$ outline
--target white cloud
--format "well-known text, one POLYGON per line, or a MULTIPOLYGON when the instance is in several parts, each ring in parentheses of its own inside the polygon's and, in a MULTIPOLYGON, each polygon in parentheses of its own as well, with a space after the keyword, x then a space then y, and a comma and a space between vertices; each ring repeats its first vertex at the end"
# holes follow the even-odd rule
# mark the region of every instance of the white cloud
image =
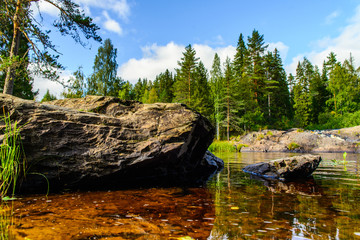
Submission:
POLYGON ((267 50, 272 52, 276 49, 275 48, 278 50, 283 61, 285 61, 285 59, 286 59, 289 48, 289 47, 282 42, 277 42, 275 43, 268 43, 268 48, 267 50))
POLYGON ((59 12, 59 10, 55 7, 49 3, 42 0, 41 0, 37 2, 33 2, 31 6, 31 10, 35 12, 35 15, 39 15, 39 9, 41 13, 44 13, 54 17, 58 16, 59 12))
POLYGON ((348 25, 344 27, 341 33, 337 37, 333 38, 325 37, 322 39, 318 40, 318 43, 313 51, 306 53, 300 54, 292 59, 292 63, 286 66, 286 72, 295 74, 298 61, 303 59, 304 55, 311 61, 313 65, 317 65, 321 69, 324 59, 325 61, 330 52, 334 52, 337 56, 337 60, 341 62, 349 58, 350 54, 351 53, 355 60, 355 64, 359 67, 360 59, 360 4, 356 9, 356 13, 351 19, 348 25))
MULTIPOLYGON (((39 94, 37 95, 36 100, 39 101, 42 99, 48 89, 52 95, 55 95, 58 99, 61 98, 61 94, 64 90, 63 86, 59 83, 45 78, 38 75, 34 75, 36 76, 33 76, 34 80, 33 89, 36 90, 34 91, 39 90, 39 94)), ((59 81, 65 82, 73 75, 68 71, 63 71, 58 73, 59 75, 59 81)))
POLYGON ((120 76, 124 79, 134 83, 140 78, 147 78, 153 80, 155 79, 156 75, 168 69, 171 71, 177 67, 177 62, 181 57, 184 50, 184 46, 178 45, 170 41, 166 46, 159 46, 155 44, 148 46, 142 48, 143 54, 143 58, 137 59, 132 58, 127 62, 120 66, 118 71, 120 76))
POLYGON ((124 34, 123 33, 123 31, 119 23, 114 20, 110 18, 109 14, 105 11, 103 11, 103 14, 106 19, 106 21, 104 23, 104 27, 109 31, 115 32, 116 33, 120 35, 124 34))
POLYGON ((325 23, 329 25, 333 23, 336 18, 340 15, 340 12, 338 11, 334 11, 325 18, 325 23))
MULTIPOLYGON (((124 79, 134 83, 140 78, 147 78, 150 80, 154 80, 157 75, 167 69, 173 72, 175 68, 178 68, 178 64, 185 50, 185 46, 176 44, 173 41, 164 46, 159 46, 155 44, 148 46, 142 47, 143 55, 142 59, 135 59, 133 58, 119 67, 118 74, 124 79)), ((223 63, 228 55, 232 59, 237 48, 230 46, 219 48, 212 48, 207 45, 196 44, 192 46, 196 50, 196 55, 204 64, 207 69, 210 70, 212 65, 213 59, 216 51, 223 63)))
POLYGON ((130 7, 126 0, 74 0, 79 4, 81 4, 85 9, 85 7, 89 9, 92 7, 95 7, 100 8, 105 10, 109 10, 117 14, 118 16, 124 20, 128 20, 128 18, 131 12, 130 7))

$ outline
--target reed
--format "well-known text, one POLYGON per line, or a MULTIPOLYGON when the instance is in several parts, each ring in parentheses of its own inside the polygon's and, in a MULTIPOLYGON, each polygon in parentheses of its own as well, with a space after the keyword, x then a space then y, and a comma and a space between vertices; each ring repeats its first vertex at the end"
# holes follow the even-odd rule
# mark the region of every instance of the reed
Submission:
POLYGON ((0 161, 1 159, 0 168, 0 190, 1 198, 10 193, 14 196, 16 184, 21 172, 25 170, 25 162, 23 159, 24 156, 21 142, 20 131, 21 128, 16 121, 11 121, 9 114, 7 117, 4 112, 4 116, 1 120, 4 124, 3 133, 3 137, 2 142, 0 146, 0 161))
POLYGON ((233 142, 229 141, 215 141, 209 146, 208 150, 211 152, 236 152, 237 150, 237 149, 233 142))

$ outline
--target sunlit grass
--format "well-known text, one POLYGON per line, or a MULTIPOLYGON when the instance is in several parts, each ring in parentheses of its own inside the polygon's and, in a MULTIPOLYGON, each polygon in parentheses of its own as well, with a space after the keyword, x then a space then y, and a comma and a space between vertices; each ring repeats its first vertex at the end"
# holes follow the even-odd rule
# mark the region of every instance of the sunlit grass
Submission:
POLYGON ((238 150, 232 141, 215 141, 209 146, 208 150, 211 152, 235 152, 238 150))
POLYGON ((4 117, 0 121, 4 123, 4 127, 2 130, 2 134, 0 131, 0 136, 2 135, 3 138, 0 147, 0 161, 1 159, 0 168, 0 190, 1 198, 10 193, 14 196, 17 181, 21 173, 25 169, 24 166, 25 162, 23 159, 24 155, 21 143, 20 131, 21 127, 17 124, 19 123, 10 120, 10 116, 6 116, 4 113, 4 117))

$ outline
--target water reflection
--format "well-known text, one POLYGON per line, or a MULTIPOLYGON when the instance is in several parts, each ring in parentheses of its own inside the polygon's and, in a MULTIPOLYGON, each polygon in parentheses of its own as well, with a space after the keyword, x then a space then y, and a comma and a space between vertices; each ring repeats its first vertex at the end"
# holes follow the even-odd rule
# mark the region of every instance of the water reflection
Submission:
POLYGON ((167 188, 102 192, 70 193, 46 197, 42 196, 30 196, 14 202, 14 212, 15 222, 10 229, 17 239, 176 239, 355 239, 360 237, 360 183, 359 172, 360 154, 348 154, 348 163, 345 167, 341 164, 334 165, 332 159, 342 159, 342 154, 322 154, 324 160, 310 179, 298 182, 285 182, 259 180, 240 170, 246 165, 293 155, 281 153, 234 153, 219 156, 225 160, 225 168, 210 181, 206 188, 183 189, 179 188, 167 188))
POLYGON ((215 216, 214 207, 211 195, 206 189, 175 189, 160 189, 134 190, 110 192, 96 192, 56 195, 46 198, 42 196, 27 198, 17 202, 15 213, 20 223, 12 228, 15 236, 20 239, 26 238, 31 239, 103 239, 107 238, 122 239, 164 239, 188 236, 197 239, 206 239, 210 234, 215 216))
POLYGON ((360 210, 357 206, 360 195, 359 179, 357 173, 358 160, 356 155, 352 155, 352 164, 348 165, 347 172, 342 170, 343 166, 332 166, 328 156, 334 157, 334 155, 323 155, 324 160, 312 179, 301 182, 270 182, 257 179, 238 170, 244 166, 256 162, 256 158, 260 161, 282 157, 280 153, 268 154, 249 153, 247 157, 236 155, 226 155, 221 157, 227 160, 227 168, 217 176, 217 180, 212 181, 210 187, 215 193, 216 215, 215 224, 209 239, 244 239, 248 238, 265 239, 355 239, 360 230, 360 210), (351 184, 347 184, 350 180, 351 184))

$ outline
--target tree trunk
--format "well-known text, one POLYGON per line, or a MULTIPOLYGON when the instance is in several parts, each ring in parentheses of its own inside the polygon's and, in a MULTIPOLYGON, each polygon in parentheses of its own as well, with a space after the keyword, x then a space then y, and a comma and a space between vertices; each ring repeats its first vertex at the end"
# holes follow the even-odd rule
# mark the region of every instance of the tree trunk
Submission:
POLYGON ((229 80, 228 78, 227 94, 227 141, 231 140, 230 139, 230 132, 229 134, 230 130, 230 98, 229 93, 230 95, 229 91, 230 85, 229 80))
MULTIPOLYGON (((13 61, 15 56, 19 55, 18 54, 20 38, 19 25, 18 19, 19 17, 19 13, 21 5, 21 0, 17 1, 16 9, 13 20, 13 37, 11 46, 9 54, 10 61, 13 61)), ((4 94, 8 94, 12 95, 13 94, 13 90, 15 77, 15 72, 16 70, 13 63, 11 63, 7 70, 4 87, 3 92, 4 94)))

